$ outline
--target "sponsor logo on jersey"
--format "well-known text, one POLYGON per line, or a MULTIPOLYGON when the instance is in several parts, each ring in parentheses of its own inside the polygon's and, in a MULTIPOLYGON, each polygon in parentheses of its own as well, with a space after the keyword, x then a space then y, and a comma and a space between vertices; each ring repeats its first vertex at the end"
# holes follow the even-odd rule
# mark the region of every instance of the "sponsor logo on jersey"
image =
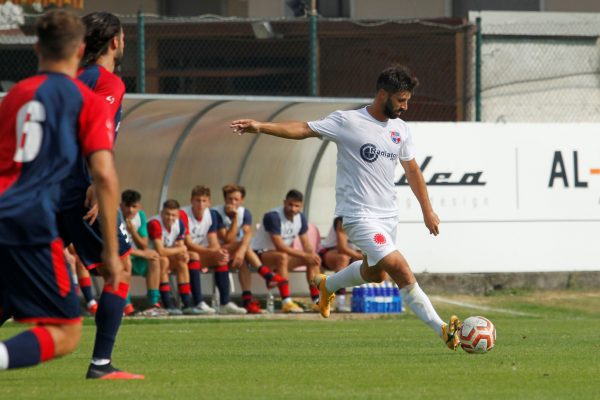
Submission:
POLYGON ((401 142, 401 135, 399 132, 395 131, 390 131, 390 136, 393 143, 398 144, 401 142))
POLYGON ((393 161, 398 158, 398 154, 394 153, 390 153, 385 151, 380 150, 374 145, 370 143, 367 143, 360 147, 360 154, 362 159, 367 162, 371 163, 377 160, 379 156, 387 158, 393 161))
POLYGON ((116 99, 112 96, 108 96, 107 95, 106 100, 109 104, 114 104, 115 100, 116 99))

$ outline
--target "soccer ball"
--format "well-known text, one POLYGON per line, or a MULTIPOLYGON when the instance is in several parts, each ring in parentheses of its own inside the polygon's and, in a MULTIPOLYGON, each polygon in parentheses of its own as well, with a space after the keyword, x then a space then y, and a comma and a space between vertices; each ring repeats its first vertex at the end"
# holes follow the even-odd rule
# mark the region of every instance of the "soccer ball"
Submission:
POLYGON ((494 324, 486 318, 481 316, 472 316, 464 320, 459 332, 459 338, 461 346, 466 352, 470 353, 483 354, 490 350, 494 347, 496 340, 496 330, 494 324))

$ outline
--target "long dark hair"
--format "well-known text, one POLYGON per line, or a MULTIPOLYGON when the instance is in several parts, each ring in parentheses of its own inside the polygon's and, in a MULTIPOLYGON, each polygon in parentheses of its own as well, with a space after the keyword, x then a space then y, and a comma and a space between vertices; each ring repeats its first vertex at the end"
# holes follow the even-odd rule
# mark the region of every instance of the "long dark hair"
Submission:
POLYGON ((122 25, 120 19, 113 14, 106 12, 95 12, 85 15, 82 19, 86 27, 86 31, 84 40, 86 44, 85 52, 83 57, 82 64, 86 65, 95 63, 98 59, 108 51, 109 44, 112 39, 120 34, 122 29, 122 25))

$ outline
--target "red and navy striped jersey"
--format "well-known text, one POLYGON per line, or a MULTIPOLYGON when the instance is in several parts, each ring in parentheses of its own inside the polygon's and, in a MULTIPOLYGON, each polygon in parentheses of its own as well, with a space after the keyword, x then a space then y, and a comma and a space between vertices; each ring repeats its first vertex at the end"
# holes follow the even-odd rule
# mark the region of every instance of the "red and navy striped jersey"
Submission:
POLYGON ((43 72, 35 76, 21 81, 7 94, 0 105, 0 193, 0 244, 13 245, 50 243, 58 235, 55 216, 59 205, 61 184, 71 171, 81 154, 87 156, 98 150, 112 150, 114 126, 106 104, 83 84, 63 74, 43 72))
POLYGON ((78 73, 78 79, 90 88, 99 96, 104 99, 109 106, 111 114, 114 118, 115 134, 115 142, 120 125, 122 113, 122 102, 125 91, 125 85, 121 79, 115 74, 110 72, 103 67, 97 64, 91 64, 80 69, 78 73))
MULTIPOLYGON (((125 92, 125 85, 119 77, 97 64, 92 64, 82 68, 78 72, 78 80, 82 82, 103 99, 108 106, 114 122, 114 142, 116 138, 121 119, 122 100, 125 92)), ((86 159, 82 157, 76 164, 69 177, 63 184, 61 206, 61 210, 66 210, 80 206, 84 202, 87 189, 91 183, 91 177, 87 167, 86 159)))

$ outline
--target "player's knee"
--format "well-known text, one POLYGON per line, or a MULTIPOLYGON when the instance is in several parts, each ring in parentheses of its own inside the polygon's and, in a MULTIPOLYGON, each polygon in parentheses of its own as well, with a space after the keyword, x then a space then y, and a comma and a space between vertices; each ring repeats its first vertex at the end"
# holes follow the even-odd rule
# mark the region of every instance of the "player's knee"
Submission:
POLYGON ((350 264, 351 259, 348 255, 342 254, 344 255, 340 255, 338 260, 337 265, 340 269, 343 268, 344 268, 350 264))
POLYGON ((66 324, 53 327, 52 332, 55 348, 55 357, 58 357, 66 355, 74 351, 79 344, 81 336, 82 324, 83 323, 79 322, 74 324, 66 324))
POLYGON ((277 258, 276 259, 278 264, 281 265, 287 265, 289 261, 289 257, 288 254, 282 252, 278 252, 277 254, 277 258))

